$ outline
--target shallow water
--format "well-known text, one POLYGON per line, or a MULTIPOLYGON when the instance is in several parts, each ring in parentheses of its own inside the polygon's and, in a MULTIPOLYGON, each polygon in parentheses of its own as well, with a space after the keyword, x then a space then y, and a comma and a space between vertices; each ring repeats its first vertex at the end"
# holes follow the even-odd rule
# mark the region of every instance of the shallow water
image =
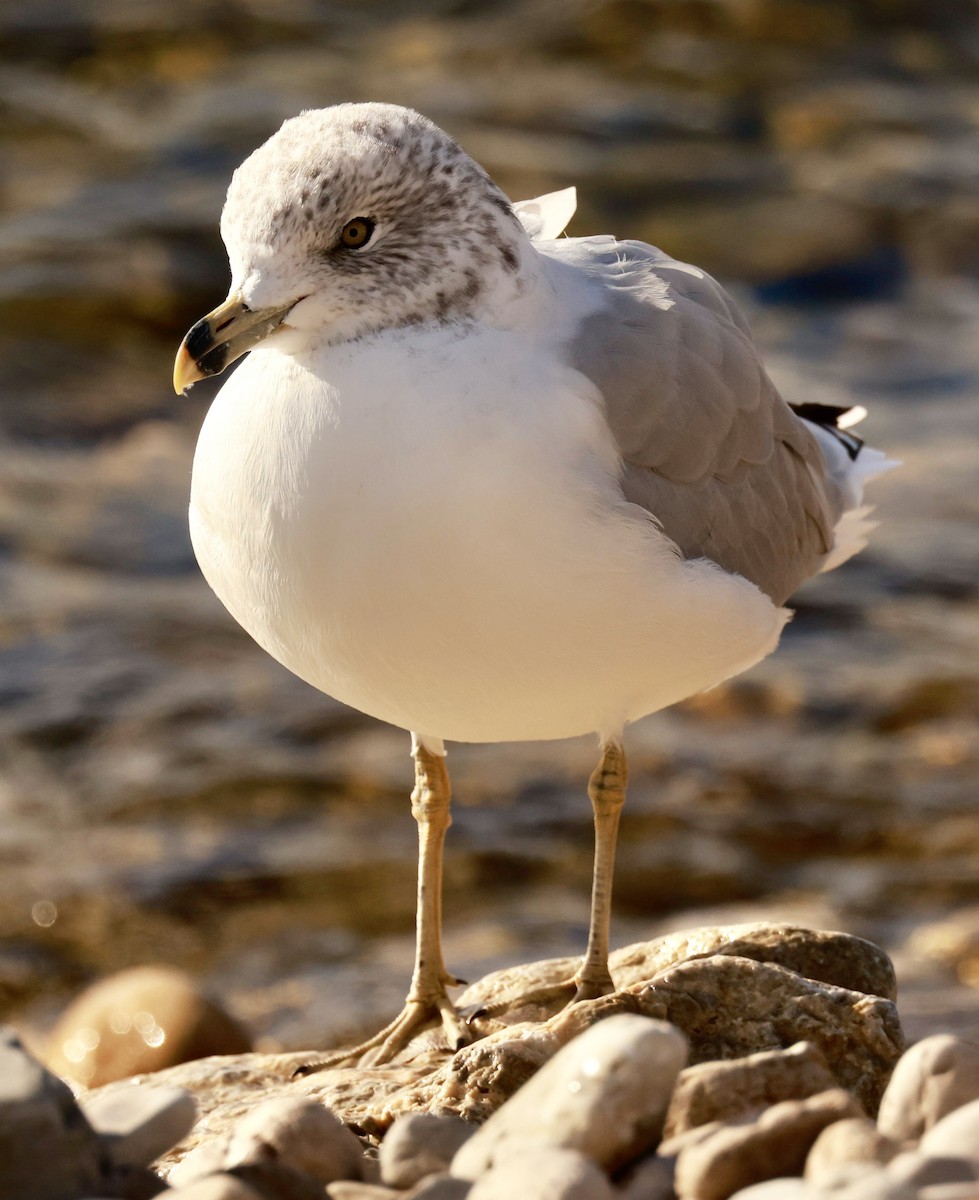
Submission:
MULTIPOLYGON (((806 920, 878 938, 897 958, 911 1034, 944 1025, 979 1035, 979 816, 979 657, 979 254, 979 38, 957 6, 679 3, 284 5, 26 3, 0 15, 3 168, 0 185, 0 864, 0 999, 5 1017, 40 1030, 83 982, 132 962, 171 961, 200 975, 269 1047, 322 1043, 374 1023, 398 1006, 411 964, 415 835, 408 809, 408 740, 296 682, 238 631, 198 576, 185 529, 188 470, 208 390, 182 401, 169 394, 169 367, 180 334, 223 295, 227 276, 216 221, 230 169, 286 117, 303 107, 368 96, 416 105, 450 129, 516 198, 578 183, 577 234, 601 229, 648 238, 723 275, 746 305, 774 377, 789 398, 867 405, 866 437, 905 463, 873 487, 882 525, 860 559, 804 588, 779 653, 746 676, 631 730, 631 786, 617 876, 615 944, 722 917, 806 920)), ((595 747, 579 742, 450 749, 457 805, 446 867, 447 960, 464 977, 519 959, 577 952, 586 932, 592 821, 583 790, 595 747)))

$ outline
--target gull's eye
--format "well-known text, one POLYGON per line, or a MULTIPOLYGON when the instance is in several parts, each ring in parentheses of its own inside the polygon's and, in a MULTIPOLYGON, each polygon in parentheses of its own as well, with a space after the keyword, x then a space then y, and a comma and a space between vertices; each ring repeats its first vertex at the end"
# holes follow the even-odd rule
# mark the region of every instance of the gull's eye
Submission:
POLYGON ((365 217, 358 217, 348 222, 343 228, 340 239, 340 243, 344 248, 357 249, 367 244, 373 234, 375 226, 373 221, 365 217))

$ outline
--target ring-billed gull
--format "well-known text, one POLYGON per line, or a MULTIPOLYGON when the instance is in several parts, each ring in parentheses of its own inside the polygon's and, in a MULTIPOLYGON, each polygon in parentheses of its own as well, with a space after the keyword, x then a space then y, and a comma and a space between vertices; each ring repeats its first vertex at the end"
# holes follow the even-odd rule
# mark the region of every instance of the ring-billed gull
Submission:
POLYGON ((389 1061, 424 1025, 440 1021, 453 1048, 473 1036, 452 1005, 441 947, 441 866, 450 800, 444 740, 491 742, 598 734, 601 758, 589 784, 597 837, 587 953, 566 990, 571 1001, 612 991, 607 959, 613 855, 627 776, 622 740, 625 725, 747 669, 775 648, 789 612, 781 605, 804 580, 845 560, 864 544, 863 481, 889 464, 843 428, 856 413, 809 403, 793 411, 770 383, 737 305, 710 276, 645 244, 608 237, 560 238, 574 205, 570 191, 515 206, 451 137, 414 111, 385 104, 344 104, 292 118, 234 173, 220 225, 233 270, 230 297, 190 330, 177 355, 173 382, 179 392, 251 351, 210 406, 194 460, 190 517, 193 542, 204 576, 232 614, 267 651, 310 684, 365 712, 410 731, 417 778, 411 801, 420 839, 416 963, 404 1010, 394 1023, 354 1052, 373 1062, 389 1061))

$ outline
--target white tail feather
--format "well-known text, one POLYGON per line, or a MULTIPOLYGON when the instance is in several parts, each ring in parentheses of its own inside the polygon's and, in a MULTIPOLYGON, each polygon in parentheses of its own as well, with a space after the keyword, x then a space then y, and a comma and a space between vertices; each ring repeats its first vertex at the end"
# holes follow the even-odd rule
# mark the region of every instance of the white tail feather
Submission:
MULTIPOLYGON (((884 453, 871 447, 862 446, 853 460, 840 440, 823 426, 806 421, 820 444, 830 478, 838 488, 843 501, 843 511, 834 529, 834 543, 821 568, 822 572, 832 570, 852 557, 865 547, 870 533, 879 523, 868 519, 874 507, 863 503, 864 486, 870 480, 900 465, 897 460, 888 459, 884 453)), ((865 409, 850 410, 858 415, 848 420, 847 425, 854 425, 866 415, 865 409)))

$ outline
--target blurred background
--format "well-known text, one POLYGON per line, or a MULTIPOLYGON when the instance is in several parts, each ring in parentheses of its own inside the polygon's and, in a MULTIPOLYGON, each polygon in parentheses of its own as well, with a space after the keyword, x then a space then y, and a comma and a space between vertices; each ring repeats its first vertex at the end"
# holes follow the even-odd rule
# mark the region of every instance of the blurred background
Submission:
MULTIPOLYGON (((612 942, 617 946, 689 925, 755 919, 803 921, 872 937, 896 958, 909 1034, 947 1028, 979 1037, 979 152, 979 6, 971 0, 378 0, 366 3, 301 0, 21 0, 0 7, 0 1013, 39 1042, 82 988, 127 966, 162 962, 190 973, 264 1049, 323 1045, 370 1029, 399 1008, 412 961, 415 852, 408 739, 309 690, 251 644, 208 591, 194 564, 184 521, 193 446, 213 386, 177 399, 168 382, 177 341, 227 290, 218 217, 231 169, 296 111, 355 98, 416 106, 456 136, 515 200, 576 183, 580 205, 570 233, 609 232, 648 240, 721 276, 746 307, 774 378, 789 399, 868 406, 863 435, 905 464, 872 487, 882 525, 861 558, 805 587, 779 653, 741 679, 634 727, 612 942)), ((584 790, 595 747, 587 741, 450 749, 456 802, 446 867, 446 945, 449 968, 470 979, 495 966, 583 949, 591 863, 591 816, 584 790)), ((55 1039, 86 1080, 93 1034, 55 1039)), ((145 1045, 160 1038, 139 1009, 145 1045)))

